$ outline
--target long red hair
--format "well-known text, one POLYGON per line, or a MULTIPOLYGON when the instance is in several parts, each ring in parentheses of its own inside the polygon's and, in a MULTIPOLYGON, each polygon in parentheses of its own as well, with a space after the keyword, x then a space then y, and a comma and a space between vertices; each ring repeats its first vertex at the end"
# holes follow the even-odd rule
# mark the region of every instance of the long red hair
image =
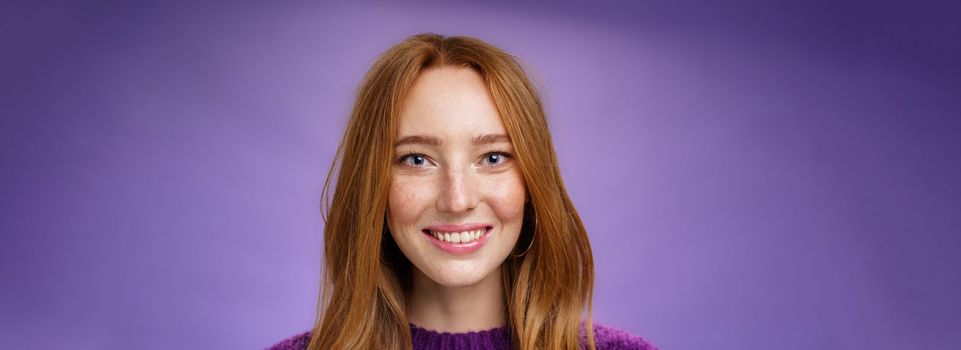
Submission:
POLYGON ((541 100, 522 67, 513 56, 481 40, 463 36, 446 37, 435 34, 419 34, 410 37, 381 54, 364 78, 360 86, 350 119, 325 183, 321 208, 326 223, 324 231, 324 269, 317 318, 308 348, 312 350, 329 349, 408 349, 413 347, 405 308, 411 265, 392 240, 385 223, 397 121, 401 106, 415 78, 422 70, 446 65, 472 68, 483 77, 513 145, 516 159, 523 174, 530 199, 515 252, 519 254, 531 248, 519 258, 507 258, 501 269, 513 346, 517 349, 577 349, 581 347, 580 330, 586 331, 586 346, 594 348, 591 308, 594 275, 592 254, 585 228, 570 199, 563 183, 541 100), (336 173, 336 183, 331 199, 330 190, 336 173))

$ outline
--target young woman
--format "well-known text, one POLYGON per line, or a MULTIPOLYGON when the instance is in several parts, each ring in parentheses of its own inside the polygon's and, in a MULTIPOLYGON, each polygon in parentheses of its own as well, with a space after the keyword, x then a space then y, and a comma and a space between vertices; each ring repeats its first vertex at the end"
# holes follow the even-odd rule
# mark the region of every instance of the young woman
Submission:
POLYGON ((587 234, 563 184, 541 101, 519 63, 510 55, 476 38, 421 34, 410 37, 382 54, 362 82, 347 129, 336 155, 340 166, 331 202, 328 197, 336 162, 325 186, 325 269, 317 322, 312 330, 276 344, 273 349, 645 349, 655 349, 641 338, 610 327, 591 324, 593 261, 587 234))

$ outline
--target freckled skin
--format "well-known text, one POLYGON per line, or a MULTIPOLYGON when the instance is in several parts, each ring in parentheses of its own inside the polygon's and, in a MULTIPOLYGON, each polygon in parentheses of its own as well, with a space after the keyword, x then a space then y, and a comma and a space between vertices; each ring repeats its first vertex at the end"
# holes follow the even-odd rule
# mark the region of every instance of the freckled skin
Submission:
POLYGON ((388 204, 388 225, 391 234, 401 250, 418 271, 441 287, 471 287, 499 273, 499 267, 509 255, 517 241, 522 224, 526 190, 522 174, 513 156, 513 150, 509 141, 475 146, 471 139, 482 135, 507 133, 481 76, 468 68, 443 67, 423 71, 413 85, 399 115, 397 138, 413 135, 435 137, 443 143, 439 146, 420 144, 399 146, 395 150, 388 204), (484 246, 471 254, 460 256, 449 253, 434 246, 422 230, 430 225, 481 223, 493 226, 492 234, 484 246), (496 151, 510 154, 494 161, 489 156, 496 151), (399 160, 411 153, 423 155, 399 160))

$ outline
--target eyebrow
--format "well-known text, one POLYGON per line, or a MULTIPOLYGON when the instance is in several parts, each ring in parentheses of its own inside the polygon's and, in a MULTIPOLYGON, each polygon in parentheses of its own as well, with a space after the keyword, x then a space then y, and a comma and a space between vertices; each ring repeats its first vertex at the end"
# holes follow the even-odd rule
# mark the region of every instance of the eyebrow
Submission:
MULTIPOLYGON (((442 146, 443 142, 438 138, 433 136, 413 135, 402 137, 395 143, 395 147, 411 144, 417 144, 433 146, 442 146)), ((502 134, 486 134, 484 135, 475 136, 472 140, 472 144, 477 145, 490 144, 504 142, 510 142, 511 140, 509 136, 502 134)))

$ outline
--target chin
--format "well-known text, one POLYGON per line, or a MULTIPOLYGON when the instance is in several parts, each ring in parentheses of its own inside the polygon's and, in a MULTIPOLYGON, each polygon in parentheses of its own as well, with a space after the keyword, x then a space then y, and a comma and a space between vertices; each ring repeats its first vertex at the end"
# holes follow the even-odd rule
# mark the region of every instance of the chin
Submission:
POLYGON ((500 273, 499 264, 492 266, 486 265, 483 267, 478 267, 477 262, 465 261, 448 262, 443 266, 431 266, 427 271, 420 269, 429 279, 442 286, 450 288, 475 286, 495 273, 500 273))

